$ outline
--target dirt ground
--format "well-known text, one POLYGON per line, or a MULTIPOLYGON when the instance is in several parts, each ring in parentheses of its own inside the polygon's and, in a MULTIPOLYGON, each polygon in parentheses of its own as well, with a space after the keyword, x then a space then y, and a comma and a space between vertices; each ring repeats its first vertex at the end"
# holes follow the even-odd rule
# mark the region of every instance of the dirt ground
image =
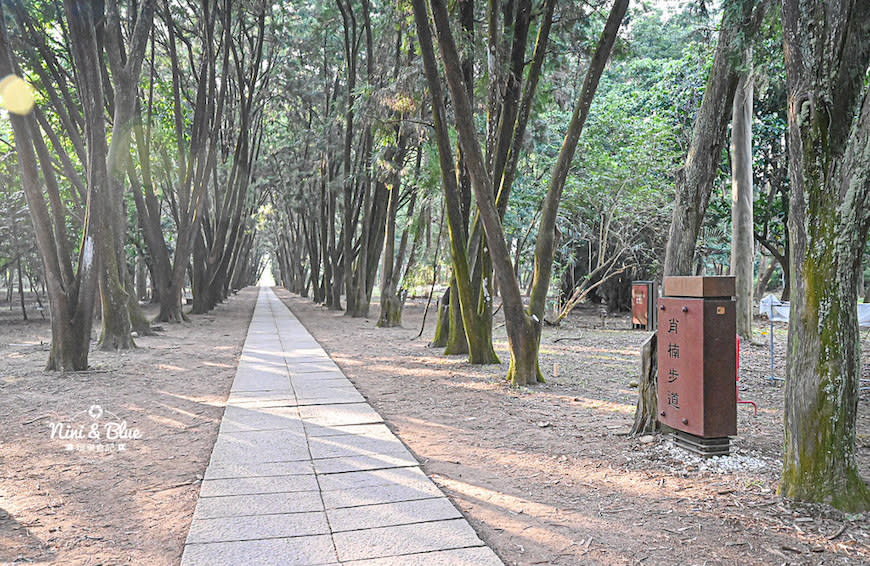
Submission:
MULTIPOLYGON (((845 515, 825 507, 791 505, 776 496, 782 435, 782 388, 768 383, 768 345, 744 346, 741 358, 741 397, 759 404, 757 417, 749 405, 739 405, 739 432, 731 458, 703 461, 674 449, 664 437, 628 438, 637 395, 628 383, 637 377, 639 346, 648 333, 631 330, 628 317, 601 317, 597 308, 581 309, 559 328, 545 330, 541 362, 549 382, 531 388, 513 389, 504 384, 507 356, 503 325, 496 328, 496 346, 504 363, 500 366, 475 366, 427 347, 435 322, 431 311, 422 337, 416 340, 425 301, 409 300, 402 329, 376 329, 377 303, 368 319, 350 319, 278 289, 279 293, 418 458, 496 552, 510 565, 664 564, 870 564, 870 514, 845 515)), ((0 563, 177 565, 253 307, 256 289, 246 289, 208 315, 192 317, 190 324, 166 325, 157 337, 139 337, 137 350, 119 355, 93 351, 90 372, 63 376, 43 372, 49 334, 47 322, 13 322, 21 313, 2 309, 0 325, 0 563), (106 421, 123 421, 142 436, 122 442, 101 438, 105 453, 74 450, 94 441, 51 439, 51 424, 64 425, 55 436, 93 422, 98 413, 106 421)), ((870 479, 870 391, 863 393, 859 404, 858 455, 861 474, 870 479)), ((786 327, 776 327, 776 375, 782 378, 786 327)), ((870 352, 870 336, 862 332, 863 351, 870 352)))
POLYGON ((254 306, 257 289, 245 289, 208 315, 192 316, 190 323, 164 325, 158 336, 137 338, 138 349, 120 354, 91 350, 89 372, 62 375, 42 371, 48 356, 49 324, 32 311, 37 320, 21 322, 19 309, 3 309, 0 327, 0 564, 33 563, 67 565, 128 564, 155 566, 178 564, 199 491, 199 484, 209 459, 254 306), (85 439, 58 439, 68 427, 74 430, 84 425, 85 439), (126 423, 127 432, 105 429, 104 423, 126 423), (101 439, 86 439, 93 424, 98 424, 101 439), (103 452, 76 451, 89 446, 102 446, 103 452), (51 424, 58 426, 53 439, 51 424))
MULTIPOLYGON (((676 449, 661 435, 640 439, 628 437, 638 393, 629 385, 639 372, 639 347, 649 333, 630 329, 629 316, 602 317, 597 307, 579 309, 561 327, 544 330, 541 361, 548 383, 515 390, 504 383, 508 358, 503 324, 496 329, 496 346, 503 363, 499 366, 474 366, 426 346, 435 325, 432 311, 422 338, 417 339, 425 301, 410 300, 404 312, 404 328, 376 329, 378 307, 375 303, 368 319, 351 319, 279 290, 279 294, 423 464, 426 471, 446 491, 488 544, 510 565, 661 565, 836 564, 865 565, 870 563, 870 514, 845 515, 829 508, 784 503, 776 494, 782 438, 782 388, 768 383, 769 359, 767 342, 743 347, 741 355, 741 398, 758 403, 757 417, 749 405, 739 405, 738 430, 730 457, 705 461, 676 449)), ((870 479, 870 391, 862 394, 859 409, 859 462, 862 475, 870 479)), ((785 325, 775 328, 775 376, 784 376, 785 325)), ((870 351, 870 337, 862 332, 864 352, 870 351)))

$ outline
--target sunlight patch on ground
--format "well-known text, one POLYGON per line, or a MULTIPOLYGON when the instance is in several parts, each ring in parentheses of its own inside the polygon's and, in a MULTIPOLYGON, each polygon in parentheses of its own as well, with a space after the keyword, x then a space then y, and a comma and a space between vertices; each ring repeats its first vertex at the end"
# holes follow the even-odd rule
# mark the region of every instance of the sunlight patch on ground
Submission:
POLYGON ((579 403, 582 407, 593 410, 604 410, 604 411, 621 413, 633 415, 635 411, 636 406, 596 399, 592 399, 584 397, 580 397, 579 403))
POLYGON ((440 484, 455 492, 467 497, 498 506, 515 514, 526 513, 536 515, 551 514, 559 511, 556 507, 494 490, 437 474, 433 474, 433 478, 440 484))
POLYGON ((192 413, 192 412, 181 409, 181 408, 163 403, 159 403, 158 405, 170 411, 189 418, 194 419, 203 419, 205 416, 201 414, 192 413))
POLYGON ((373 364, 368 367, 373 371, 383 372, 395 375, 396 376, 419 377, 427 376, 435 378, 442 378, 444 377, 441 372, 412 367, 406 367, 384 364, 373 364))
POLYGON ((203 360, 202 365, 211 367, 228 368, 233 368, 236 366, 227 364, 222 363, 218 363, 212 362, 204 361, 203 360))
POLYGON ((426 428, 438 428, 448 432, 452 434, 456 431, 455 427, 442 424, 430 421, 426 421, 407 416, 402 419, 411 424, 413 424, 425 429, 426 428))
POLYGON ((459 383, 453 383, 449 385, 452 387, 457 387, 470 390, 479 391, 491 391, 501 382, 505 382, 505 378, 499 378, 499 379, 484 381, 466 381, 459 383))
POLYGON ((244 353, 240 356, 240 360, 257 361, 261 359, 259 356, 270 356, 276 358, 282 358, 285 353, 281 350, 267 350, 255 348, 247 348, 244 353))
POLYGON ((175 371, 184 372, 189 370, 189 368, 185 368, 173 365, 167 364, 157 364, 156 368, 162 370, 175 371))
POLYGON ((222 407, 226 406, 225 398, 212 396, 208 397, 195 397, 183 395, 162 390, 158 390, 158 393, 164 394, 176 398, 195 403, 198 403, 215 407, 222 407))
MULTIPOLYGON (((511 541, 521 550, 525 541, 555 539, 552 545, 568 555, 577 557, 586 555, 589 550, 601 552, 602 548, 594 546, 600 534, 618 528, 627 536, 632 536, 631 531, 641 530, 647 533, 659 530, 647 524, 648 518, 639 512, 632 528, 626 529, 623 514, 629 512, 636 513, 637 509, 625 505, 591 507, 582 503, 582 495, 578 495, 577 502, 564 501, 557 506, 539 502, 436 474, 432 477, 438 484, 453 492, 459 500, 477 507, 480 514, 496 513, 499 519, 499 528, 509 533, 511 541), (583 539, 577 540, 566 537, 553 528, 570 524, 575 531, 585 531, 583 539), (532 517, 535 524, 528 524, 528 520, 513 520, 514 515, 532 517), (495 509, 488 510, 487 506, 507 510, 507 519, 495 509)), ((585 464, 579 464, 573 468, 598 477, 592 478, 587 476, 576 482, 577 491, 606 489, 631 493, 636 496, 662 499, 660 488, 651 481, 638 482, 637 478, 612 476, 612 470, 594 468, 595 463, 590 461, 585 464)), ((578 563, 589 564, 636 563, 636 559, 623 554, 617 549, 609 547, 604 550, 607 556, 607 562, 600 562, 591 556, 578 563)), ((539 467, 531 466, 530 471, 529 493, 532 497, 537 483, 546 483, 551 479, 540 475, 539 467)), ((557 475, 555 479, 566 480, 565 476, 557 475)), ((661 533, 663 539, 667 538, 667 534, 661 533)))
POLYGON ((163 425, 167 427, 178 429, 185 429, 189 426, 187 424, 177 420, 165 417, 158 415, 150 414, 146 416, 150 420, 156 423, 163 425))

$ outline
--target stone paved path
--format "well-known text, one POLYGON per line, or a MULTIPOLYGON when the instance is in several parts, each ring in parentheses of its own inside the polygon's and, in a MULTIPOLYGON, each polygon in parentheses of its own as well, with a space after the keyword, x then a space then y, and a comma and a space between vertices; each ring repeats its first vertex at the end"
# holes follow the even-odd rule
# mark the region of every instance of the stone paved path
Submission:
POLYGON ((202 485, 181 561, 183 566, 305 565, 502 566, 502 562, 481 540, 443 493, 420 469, 419 464, 300 323, 268 287, 261 289, 220 429, 202 485))

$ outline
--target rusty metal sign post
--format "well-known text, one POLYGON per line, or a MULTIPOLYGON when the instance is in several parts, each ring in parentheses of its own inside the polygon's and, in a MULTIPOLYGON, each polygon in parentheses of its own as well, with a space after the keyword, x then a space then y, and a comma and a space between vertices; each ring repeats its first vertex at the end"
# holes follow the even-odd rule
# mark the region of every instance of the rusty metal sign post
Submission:
POLYGON ((674 442, 681 447, 706 457, 726 455, 730 452, 730 436, 736 435, 737 400, 736 385, 736 311, 734 298, 735 288, 734 277, 664 277, 664 297, 658 299, 658 399, 659 421, 674 430, 674 442))
POLYGON ((654 281, 633 281, 631 286, 632 318, 632 322, 633 328, 637 329, 656 330, 656 286, 654 281))

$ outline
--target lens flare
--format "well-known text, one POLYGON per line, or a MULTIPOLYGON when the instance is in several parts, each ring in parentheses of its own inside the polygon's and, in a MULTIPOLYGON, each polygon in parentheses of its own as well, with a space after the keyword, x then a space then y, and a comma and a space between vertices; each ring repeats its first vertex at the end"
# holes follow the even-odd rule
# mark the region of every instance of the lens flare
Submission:
POLYGON ((26 115, 31 111, 34 105, 34 97, 31 87, 20 77, 13 75, 9 75, 0 80, 0 104, 10 112, 20 115, 26 115))

